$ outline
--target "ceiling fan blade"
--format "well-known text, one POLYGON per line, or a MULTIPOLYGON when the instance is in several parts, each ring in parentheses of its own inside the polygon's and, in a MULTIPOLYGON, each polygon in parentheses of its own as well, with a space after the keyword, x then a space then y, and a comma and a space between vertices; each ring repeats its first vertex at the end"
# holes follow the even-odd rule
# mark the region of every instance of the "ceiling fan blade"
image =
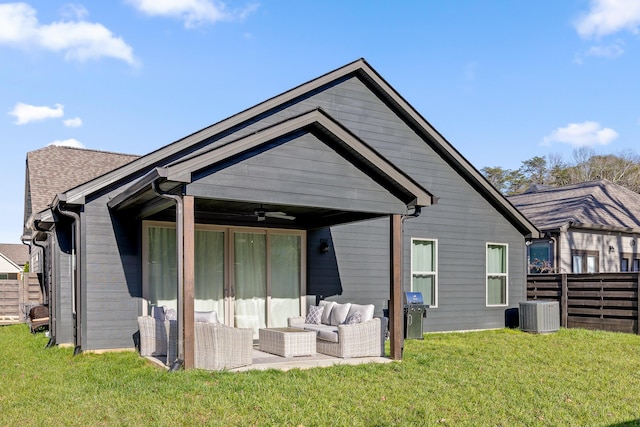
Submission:
POLYGON ((281 212, 265 212, 265 215, 268 217, 283 219, 290 220, 294 220, 297 218, 296 217, 285 214, 287 213, 281 212))

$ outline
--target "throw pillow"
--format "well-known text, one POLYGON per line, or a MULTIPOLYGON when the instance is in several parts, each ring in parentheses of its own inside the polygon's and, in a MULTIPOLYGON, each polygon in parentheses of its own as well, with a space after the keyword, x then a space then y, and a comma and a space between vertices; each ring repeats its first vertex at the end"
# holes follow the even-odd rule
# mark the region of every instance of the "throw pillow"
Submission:
POLYGON ((218 320, 216 311, 195 311, 194 314, 194 322, 211 323, 215 324, 219 323, 218 320))
POLYGON ((347 317, 344 323, 345 324, 357 324, 361 323, 362 319, 362 316, 360 312, 357 312, 347 317))
POLYGON ((333 307, 331 313, 331 325, 336 326, 344 323, 346 319, 350 309, 351 303, 347 303, 341 304, 336 303, 333 307))
POLYGON ((321 323, 326 325, 330 325, 331 323, 331 312, 334 305, 336 304, 335 301, 331 301, 321 300, 318 304, 319 306, 323 306, 324 308, 322 315, 321 323))
POLYGON ((316 306, 310 305, 309 308, 305 321, 305 323, 310 324, 321 324, 322 314, 324 310, 324 306, 316 306))
POLYGON ((176 310, 172 308, 164 307, 165 319, 166 320, 170 321, 174 320, 173 321, 177 320, 177 312, 176 310))
POLYGON ((352 304, 346 317, 348 317, 356 313, 361 313, 361 323, 368 321, 373 319, 374 315, 375 306, 373 304, 363 305, 356 304, 352 304))

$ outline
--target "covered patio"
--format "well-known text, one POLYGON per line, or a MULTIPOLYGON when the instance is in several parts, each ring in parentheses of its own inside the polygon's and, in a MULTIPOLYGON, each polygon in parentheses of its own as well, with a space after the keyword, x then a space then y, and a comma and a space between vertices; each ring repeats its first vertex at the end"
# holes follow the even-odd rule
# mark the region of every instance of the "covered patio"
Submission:
MULTIPOLYGON (((194 323, 196 278, 196 229, 198 225, 224 226, 243 230, 258 227, 265 230, 287 230, 299 232, 304 236, 313 231, 337 225, 380 218, 389 218, 389 306, 390 358, 338 359, 322 355, 288 358, 280 358, 255 350, 252 365, 240 369, 286 369, 368 361, 380 362, 401 359, 403 346, 402 303, 403 280, 402 267, 403 234, 402 223, 405 218, 419 215, 422 208, 435 202, 433 196, 360 139, 319 109, 315 109, 227 142, 213 145, 161 167, 157 167, 111 198, 108 205, 114 215, 121 218, 136 218, 141 221, 162 221, 175 223, 178 339, 177 362, 186 369, 194 368, 194 323)), ((302 291, 298 297, 301 316, 306 313, 306 263, 313 264, 316 249, 304 237, 301 276, 302 291)), ((233 300, 236 290, 231 279, 225 274, 224 298, 233 300)), ((231 326, 238 322, 226 312, 221 321, 231 326)), ((269 311, 269 298, 264 302, 269 311)))

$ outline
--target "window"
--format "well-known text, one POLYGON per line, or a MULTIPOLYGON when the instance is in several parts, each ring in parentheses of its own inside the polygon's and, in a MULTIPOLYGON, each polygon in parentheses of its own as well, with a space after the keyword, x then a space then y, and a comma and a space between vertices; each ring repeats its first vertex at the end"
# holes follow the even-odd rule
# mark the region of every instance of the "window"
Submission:
POLYGON ((620 269, 621 272, 636 272, 640 271, 640 259, 636 258, 630 254, 623 254, 621 258, 620 269))
POLYGON ((549 273, 553 272, 553 262, 551 258, 551 244, 547 241, 539 241, 537 242, 531 242, 528 247, 528 257, 529 273, 549 273))
POLYGON ((572 268, 573 272, 578 274, 583 273, 597 273, 599 270, 599 256, 597 251, 573 251, 572 258, 572 268))
POLYGON ((415 292, 422 292, 424 303, 437 308, 437 241, 425 239, 412 239, 411 264, 412 275, 411 278, 411 290, 415 292))
POLYGON ((487 282, 486 300, 487 306, 503 306, 508 304, 508 277, 507 258, 508 246, 505 244, 497 244, 489 243, 487 246, 486 260, 487 282))

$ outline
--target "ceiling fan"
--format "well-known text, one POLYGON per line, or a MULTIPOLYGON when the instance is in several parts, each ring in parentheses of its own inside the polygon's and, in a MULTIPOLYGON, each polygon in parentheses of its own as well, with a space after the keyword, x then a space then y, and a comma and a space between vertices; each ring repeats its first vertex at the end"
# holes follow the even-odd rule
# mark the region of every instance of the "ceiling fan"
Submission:
POLYGON ((259 208, 254 211, 254 215, 257 217, 258 221, 264 221, 268 218, 274 218, 288 220, 295 220, 296 217, 288 215, 284 212, 267 211, 263 208, 259 208))

